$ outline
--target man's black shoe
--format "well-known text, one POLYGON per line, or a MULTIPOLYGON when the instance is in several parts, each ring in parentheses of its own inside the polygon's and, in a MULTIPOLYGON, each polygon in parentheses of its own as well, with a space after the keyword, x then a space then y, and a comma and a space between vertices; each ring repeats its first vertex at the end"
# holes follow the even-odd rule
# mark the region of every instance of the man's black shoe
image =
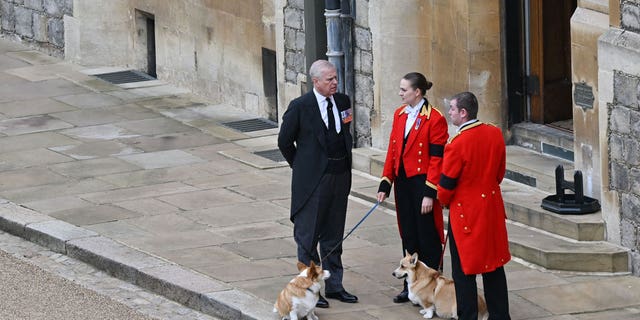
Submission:
POLYGON ((319 308, 329 308, 329 302, 321 295, 319 295, 319 299, 316 304, 316 307, 319 308))
POLYGON ((336 299, 342 302, 347 303, 354 303, 358 302, 358 298, 356 296, 349 293, 344 290, 338 292, 326 293, 326 297, 332 299, 336 299))
POLYGON ((403 291, 393 298, 393 302, 396 303, 404 303, 409 301, 408 292, 408 290, 407 289, 403 289, 403 291))

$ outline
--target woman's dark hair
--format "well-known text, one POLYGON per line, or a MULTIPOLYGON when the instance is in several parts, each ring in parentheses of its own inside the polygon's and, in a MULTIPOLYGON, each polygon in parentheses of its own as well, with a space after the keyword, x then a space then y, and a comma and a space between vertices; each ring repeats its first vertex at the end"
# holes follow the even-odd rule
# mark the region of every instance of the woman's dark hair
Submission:
POLYGON ((416 72, 411 72, 407 74, 402 78, 408 81, 413 89, 419 89, 421 92, 422 96, 424 96, 428 90, 432 87, 433 83, 427 80, 425 76, 423 74, 416 72))

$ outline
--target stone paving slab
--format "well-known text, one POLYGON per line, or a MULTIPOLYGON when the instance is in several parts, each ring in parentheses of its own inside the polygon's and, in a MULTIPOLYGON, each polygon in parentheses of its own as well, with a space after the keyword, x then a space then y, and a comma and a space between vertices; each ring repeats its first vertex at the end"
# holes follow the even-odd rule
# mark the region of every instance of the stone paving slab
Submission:
MULTIPOLYGON (((12 118, 47 114, 76 110, 75 107, 59 102, 49 98, 41 98, 43 99, 38 99, 23 101, 13 101, 0 104, 0 113, 12 118)), ((59 119, 63 121, 65 119, 59 119)))
POLYGON ((36 115, 27 117, 17 118, 0 121, 0 132, 9 136, 48 131, 52 131, 69 128, 74 126, 70 124, 47 115, 36 115))

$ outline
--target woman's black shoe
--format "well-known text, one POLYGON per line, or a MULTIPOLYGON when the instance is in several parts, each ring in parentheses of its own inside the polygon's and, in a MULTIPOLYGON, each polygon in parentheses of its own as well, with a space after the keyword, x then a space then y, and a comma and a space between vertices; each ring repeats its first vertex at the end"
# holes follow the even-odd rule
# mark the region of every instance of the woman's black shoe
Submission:
POLYGON ((393 302, 396 303, 404 303, 409 301, 408 292, 408 291, 406 288, 396 296, 393 298, 393 302))

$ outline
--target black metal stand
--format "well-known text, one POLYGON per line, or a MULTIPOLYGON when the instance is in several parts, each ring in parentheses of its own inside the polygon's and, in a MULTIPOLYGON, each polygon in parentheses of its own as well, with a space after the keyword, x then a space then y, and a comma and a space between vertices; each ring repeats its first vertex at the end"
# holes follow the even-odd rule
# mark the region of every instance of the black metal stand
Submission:
POLYGON ((578 170, 575 171, 574 176, 574 182, 564 180, 564 169, 562 165, 558 165, 555 170, 556 188, 556 194, 548 196, 542 200, 541 208, 560 214, 586 214, 596 212, 600 210, 600 205, 597 199, 594 199, 584 195, 582 173, 578 170), (565 194, 566 189, 572 190, 575 194, 565 194))

